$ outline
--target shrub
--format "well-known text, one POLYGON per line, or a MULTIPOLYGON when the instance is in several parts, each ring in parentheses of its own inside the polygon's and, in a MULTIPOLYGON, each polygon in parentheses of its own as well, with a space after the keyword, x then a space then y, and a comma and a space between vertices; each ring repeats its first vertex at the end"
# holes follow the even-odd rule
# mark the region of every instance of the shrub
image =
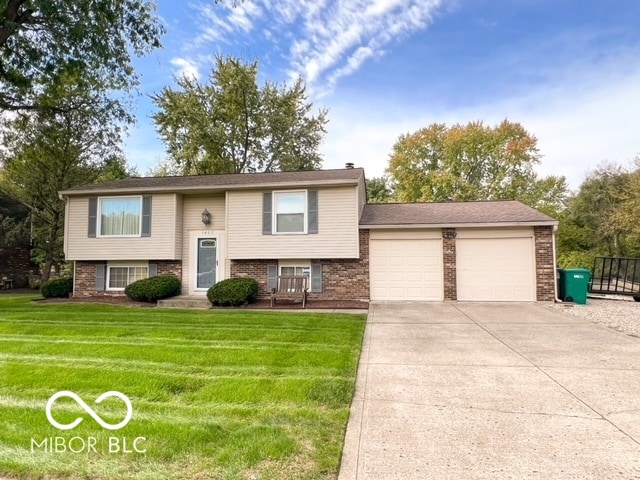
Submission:
POLYGON ((161 275, 139 280, 128 285, 125 289, 125 295, 130 299, 135 301, 154 302, 158 300, 168 298, 179 294, 181 290, 181 282, 177 277, 170 275, 161 275))
POLYGON ((46 281, 42 284, 40 289, 41 293, 44 298, 68 298, 70 294, 73 290, 73 278, 57 278, 46 281))
POLYGON ((257 280, 250 278, 233 278, 221 281, 212 286, 207 292, 207 296, 209 300, 213 305, 230 306, 242 305, 254 302, 259 292, 259 286, 257 280))

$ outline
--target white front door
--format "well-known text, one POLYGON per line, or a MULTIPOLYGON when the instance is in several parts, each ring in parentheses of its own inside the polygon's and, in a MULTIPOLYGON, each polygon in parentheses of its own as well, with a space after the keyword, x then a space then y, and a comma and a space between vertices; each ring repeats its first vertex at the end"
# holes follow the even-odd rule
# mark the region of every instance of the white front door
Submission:
POLYGON ((197 237, 195 248, 194 291, 206 291, 219 280, 219 275, 218 270, 219 262, 218 258, 220 248, 218 236, 208 236, 204 237, 197 237))

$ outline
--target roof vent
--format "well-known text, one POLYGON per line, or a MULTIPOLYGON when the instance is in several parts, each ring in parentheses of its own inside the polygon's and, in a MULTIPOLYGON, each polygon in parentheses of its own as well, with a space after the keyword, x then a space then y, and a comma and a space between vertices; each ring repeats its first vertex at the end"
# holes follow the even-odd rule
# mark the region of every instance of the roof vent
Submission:
POLYGON ((348 169, 353 169, 354 167, 354 163, 349 162, 345 164, 345 168, 348 169))

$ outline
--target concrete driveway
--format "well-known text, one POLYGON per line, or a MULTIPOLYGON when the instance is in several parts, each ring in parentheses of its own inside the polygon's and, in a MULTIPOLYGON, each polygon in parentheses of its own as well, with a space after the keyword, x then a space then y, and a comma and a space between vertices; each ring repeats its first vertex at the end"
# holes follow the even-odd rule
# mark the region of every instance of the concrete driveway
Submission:
POLYGON ((488 478, 495 479, 640 479, 640 340, 538 304, 396 304, 371 305, 339 480, 383 480, 488 478))

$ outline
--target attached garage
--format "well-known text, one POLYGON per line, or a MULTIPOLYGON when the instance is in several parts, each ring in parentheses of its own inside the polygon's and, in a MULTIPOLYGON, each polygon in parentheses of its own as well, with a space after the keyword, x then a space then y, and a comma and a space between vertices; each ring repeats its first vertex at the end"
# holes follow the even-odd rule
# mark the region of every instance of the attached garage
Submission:
POLYGON ((369 260, 370 300, 375 301, 440 301, 444 300, 473 301, 552 301, 555 297, 555 268, 554 229, 559 224, 556 220, 517 201, 489 201, 485 202, 460 202, 364 205, 359 228, 369 232, 369 260))
POLYGON ((536 301, 535 243, 533 229, 525 229, 459 230, 456 240, 456 257, 457 299, 461 301, 536 301))
POLYGON ((371 233, 369 250, 370 254, 370 296, 372 300, 387 301, 443 301, 443 285, 442 242, 438 232, 407 232, 377 231, 371 233))

